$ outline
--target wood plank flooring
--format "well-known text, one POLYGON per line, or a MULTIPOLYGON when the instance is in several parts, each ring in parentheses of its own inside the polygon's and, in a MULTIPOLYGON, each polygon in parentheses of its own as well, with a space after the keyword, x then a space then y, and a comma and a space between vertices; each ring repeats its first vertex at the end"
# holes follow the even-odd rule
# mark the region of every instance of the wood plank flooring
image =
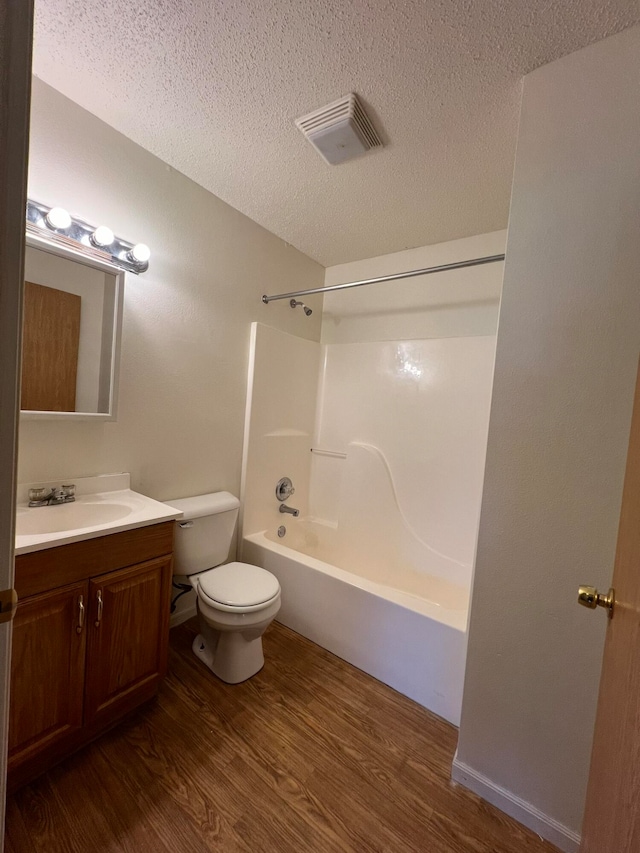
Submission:
POLYGON ((261 673, 242 685, 228 686, 216 679, 190 652, 195 623, 172 630, 168 675, 157 700, 87 748, 15 794, 7 803, 6 853, 207 853, 446 853, 551 853, 556 849, 462 788, 450 786, 449 777, 457 730, 409 700, 284 627, 274 623, 264 638, 266 664, 261 673))

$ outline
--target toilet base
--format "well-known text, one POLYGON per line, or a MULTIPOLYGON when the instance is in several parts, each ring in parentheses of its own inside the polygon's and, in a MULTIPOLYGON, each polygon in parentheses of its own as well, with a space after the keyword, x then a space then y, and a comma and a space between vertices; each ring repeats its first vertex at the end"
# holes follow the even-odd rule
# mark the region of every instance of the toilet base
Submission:
POLYGON ((245 681, 260 671, 264 665, 264 657, 262 643, 262 636, 281 608, 279 594, 272 602, 256 611, 238 613, 215 609, 197 597, 197 605, 200 632, 194 641, 192 647, 194 653, 216 676, 226 683, 233 684, 245 681))
POLYGON ((211 632, 219 634, 206 639, 202 634, 198 634, 191 645, 194 653, 216 676, 226 683, 237 684, 247 680, 260 671, 264 665, 264 657, 261 636, 251 640, 247 640, 238 632, 211 632))

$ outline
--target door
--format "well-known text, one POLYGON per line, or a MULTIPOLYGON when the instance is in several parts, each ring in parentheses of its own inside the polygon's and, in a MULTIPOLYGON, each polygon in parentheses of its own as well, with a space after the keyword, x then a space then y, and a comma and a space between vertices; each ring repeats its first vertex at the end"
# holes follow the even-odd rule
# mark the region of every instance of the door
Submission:
POLYGON ((34 755, 51 746, 82 726, 86 641, 85 611, 88 591, 88 581, 27 598, 19 603, 14 623, 11 669, 11 687, 9 725, 9 767, 10 771, 34 755))
MULTIPOLYGON (((3 367, 0 371, 0 591, 12 588, 14 575, 13 562, 15 506, 14 495, 18 406, 20 341, 26 198, 28 136, 33 10, 33 0, 0 0, 0 363, 3 367)), ((11 623, 0 624, 0 782, 0 851, 3 845, 6 778, 6 747, 8 716, 9 667, 11 643, 11 623)))
POLYGON ((90 581, 89 638, 85 701, 85 723, 89 724, 106 715, 110 716, 138 703, 145 690, 152 696, 166 669, 172 562, 171 557, 162 557, 125 569, 116 571, 90 581))
POLYGON ((615 603, 606 638, 581 848, 581 853, 637 853, 640 849, 640 370, 637 381, 613 579, 615 603))

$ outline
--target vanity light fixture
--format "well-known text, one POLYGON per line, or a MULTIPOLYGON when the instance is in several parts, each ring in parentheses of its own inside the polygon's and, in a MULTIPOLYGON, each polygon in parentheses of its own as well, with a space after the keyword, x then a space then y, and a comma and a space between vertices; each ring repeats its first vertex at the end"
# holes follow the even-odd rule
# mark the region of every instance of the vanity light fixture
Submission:
POLYGON ((43 237, 47 240, 81 252, 91 257, 107 261, 123 269, 136 274, 144 273, 149 267, 150 250, 147 244, 130 242, 116 236, 112 230, 105 225, 95 226, 76 216, 72 216, 62 207, 50 207, 30 199, 27 203, 26 222, 27 232, 43 237))
POLYGON ((68 230, 72 223, 71 215, 62 207, 53 207, 47 212, 45 219, 46 225, 53 230, 68 230))

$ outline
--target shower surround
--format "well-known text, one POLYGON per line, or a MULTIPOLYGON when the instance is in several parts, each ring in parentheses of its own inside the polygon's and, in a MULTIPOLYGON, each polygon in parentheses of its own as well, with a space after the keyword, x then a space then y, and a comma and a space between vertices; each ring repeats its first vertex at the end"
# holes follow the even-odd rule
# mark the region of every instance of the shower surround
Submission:
MULTIPOLYGON (((243 473, 242 559, 266 567, 280 578, 284 599, 279 620, 452 722, 459 722, 465 659, 468 609, 482 488, 502 264, 443 275, 325 295, 322 343, 303 340, 257 323, 253 326, 243 473), (300 518, 280 514, 274 486, 282 476, 290 476, 297 490, 288 503, 300 510, 300 518)), ((327 270, 327 284, 386 272, 416 266, 447 262, 503 249, 504 232, 327 270)))

